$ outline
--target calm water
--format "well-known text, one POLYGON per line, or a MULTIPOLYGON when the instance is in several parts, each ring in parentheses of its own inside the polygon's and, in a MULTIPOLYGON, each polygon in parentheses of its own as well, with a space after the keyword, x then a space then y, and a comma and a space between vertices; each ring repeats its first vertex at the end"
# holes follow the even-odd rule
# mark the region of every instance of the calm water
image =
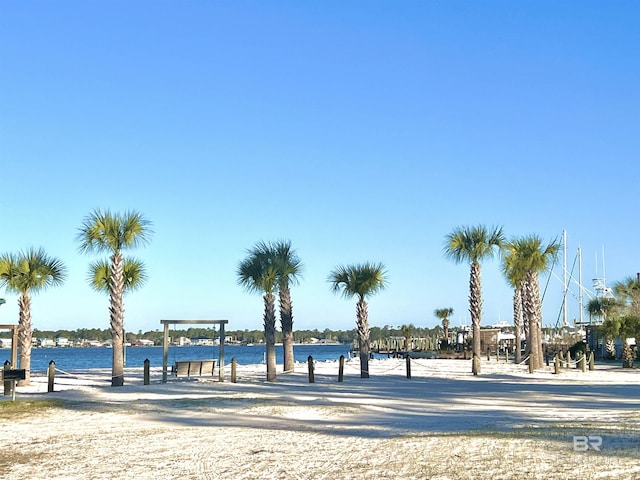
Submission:
MULTIPOLYGON (((96 348, 41 348, 32 350, 31 372, 46 372, 50 361, 54 361, 58 369, 65 371, 83 370, 93 368, 110 368, 112 364, 112 352, 110 348, 100 347, 96 348)), ((310 354, 316 361, 337 360, 342 355, 349 359, 350 345, 294 345, 294 359, 299 362, 305 362, 310 354)), ((225 364, 229 364, 234 356, 240 365, 263 363, 266 349, 265 345, 246 346, 230 345, 225 345, 224 351, 225 357, 225 364)), ((177 347, 171 346, 168 353, 168 364, 170 365, 179 360, 217 359, 219 354, 219 346, 189 346, 177 347)), ((149 359, 152 367, 162 366, 162 356, 163 350, 161 346, 151 347, 126 347, 126 367, 142 367, 145 359, 149 359)), ((0 354, 0 366, 6 360, 10 360, 10 349, 1 349, 0 354)), ((281 345, 276 345, 277 364, 283 364, 283 350, 281 345)))

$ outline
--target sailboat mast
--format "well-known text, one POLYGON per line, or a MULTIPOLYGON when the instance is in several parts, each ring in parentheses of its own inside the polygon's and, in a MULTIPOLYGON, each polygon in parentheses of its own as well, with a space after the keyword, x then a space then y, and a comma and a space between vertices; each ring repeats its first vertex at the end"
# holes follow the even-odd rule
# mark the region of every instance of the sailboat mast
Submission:
POLYGON ((581 253, 581 249, 579 246, 578 251, 578 256, 579 264, 578 262, 579 272, 579 304, 580 314, 579 312, 580 324, 584 323, 583 322, 583 300, 582 277, 582 266, 581 253))
POLYGON ((566 237, 567 239, 566 230, 563 230, 563 282, 564 287, 562 308, 563 312, 563 326, 568 326, 567 319, 567 306, 566 302, 567 298, 567 274, 566 251, 566 246, 567 244, 566 237))

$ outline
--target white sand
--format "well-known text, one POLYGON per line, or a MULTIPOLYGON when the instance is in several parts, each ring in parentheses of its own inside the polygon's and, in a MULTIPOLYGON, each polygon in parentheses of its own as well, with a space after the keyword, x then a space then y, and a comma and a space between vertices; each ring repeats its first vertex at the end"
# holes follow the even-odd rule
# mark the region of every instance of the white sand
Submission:
MULTIPOLYGON (((481 376, 471 376, 469 360, 412 360, 412 380, 405 377, 405 361, 391 359, 370 361, 371 379, 360 379, 357 359, 345 364, 345 382, 337 383, 338 362, 316 363, 316 383, 308 384, 306 363, 297 365, 295 374, 279 375, 277 383, 264 382, 264 365, 239 367, 238 383, 224 382, 209 379, 160 381, 162 372, 153 368, 151 385, 142 385, 142 371, 127 369, 127 384, 120 388, 109 387, 109 371, 94 371, 56 378, 56 392, 47 395, 46 377, 33 377, 31 387, 18 387, 17 400, 62 398, 65 407, 8 420, 4 418, 0 438, 0 478, 15 479, 328 479, 493 479, 640 478, 640 370, 624 370, 615 366, 597 366, 596 371, 564 370, 557 376, 549 369, 528 375, 526 366, 483 361, 481 376), (603 437, 601 451, 574 451, 574 435, 603 437)), ((586 445, 578 438, 578 449, 586 445)))

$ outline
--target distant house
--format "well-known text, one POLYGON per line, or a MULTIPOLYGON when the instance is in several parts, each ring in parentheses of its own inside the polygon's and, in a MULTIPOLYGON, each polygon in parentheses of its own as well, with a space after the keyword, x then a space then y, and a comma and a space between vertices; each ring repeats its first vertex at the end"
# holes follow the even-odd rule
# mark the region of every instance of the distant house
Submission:
POLYGON ((139 339, 140 340, 136 340, 134 343, 135 346, 153 346, 154 344, 155 343, 151 340, 145 339, 139 339))
POLYGON ((38 338, 37 343, 38 347, 43 348, 50 348, 56 346, 56 344, 54 340, 47 338, 38 338))
POLYGON ((191 338, 191 344, 197 346, 212 346, 214 345, 214 341, 210 338, 205 336, 199 336, 191 338))
POLYGON ((55 341, 56 346, 59 347, 66 347, 71 346, 69 341, 67 338, 63 337, 57 337, 55 341))
POLYGON ((11 348, 12 344, 12 339, 10 338, 0 338, 0 348, 11 348))

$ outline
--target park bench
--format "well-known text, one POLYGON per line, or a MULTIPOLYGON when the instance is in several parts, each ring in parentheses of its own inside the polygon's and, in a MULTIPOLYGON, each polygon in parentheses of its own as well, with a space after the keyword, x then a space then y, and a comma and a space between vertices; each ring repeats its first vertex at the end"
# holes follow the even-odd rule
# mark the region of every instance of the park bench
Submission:
POLYGON ((215 372, 215 360, 186 360, 184 361, 176 361, 172 369, 172 373, 177 377, 184 376, 188 377, 193 376, 205 376, 209 375, 213 376, 215 372))

